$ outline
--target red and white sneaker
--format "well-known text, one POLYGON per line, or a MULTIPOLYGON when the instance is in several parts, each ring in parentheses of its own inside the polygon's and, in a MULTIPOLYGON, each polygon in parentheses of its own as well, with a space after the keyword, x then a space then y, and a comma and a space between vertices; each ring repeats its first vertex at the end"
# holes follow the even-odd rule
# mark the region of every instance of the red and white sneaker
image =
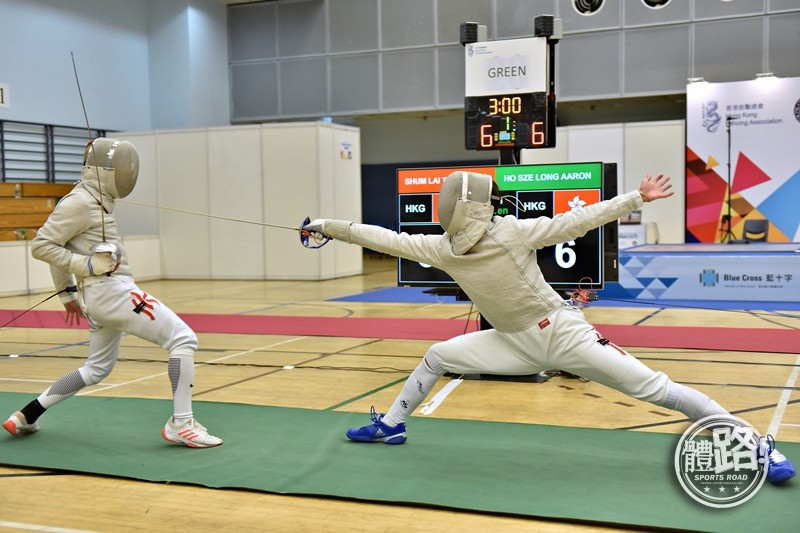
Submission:
POLYGON ((170 442, 184 445, 195 448, 205 448, 218 446, 222 444, 223 440, 209 434, 206 428, 194 419, 192 419, 179 426, 174 425, 174 420, 171 416, 162 430, 162 435, 164 439, 170 442))
POLYGON ((32 424, 28 424, 24 415, 20 412, 16 412, 10 416, 9 419, 2 424, 3 428, 9 433, 14 436, 31 434, 39 430, 39 426, 38 421, 32 424))

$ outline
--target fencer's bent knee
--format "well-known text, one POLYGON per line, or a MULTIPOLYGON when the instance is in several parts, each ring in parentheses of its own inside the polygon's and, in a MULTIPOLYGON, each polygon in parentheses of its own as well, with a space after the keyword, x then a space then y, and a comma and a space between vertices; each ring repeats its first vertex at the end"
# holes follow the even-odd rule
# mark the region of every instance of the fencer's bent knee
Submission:
POLYGON ((99 383, 107 377, 111 372, 113 365, 100 365, 87 362, 84 366, 79 369, 79 371, 86 385, 89 386, 99 383))
POLYGON ((170 354, 174 356, 187 355, 193 357, 199 345, 196 334, 187 326, 185 326, 178 331, 166 348, 170 354))
POLYGON ((654 372, 652 376, 636 384, 628 393, 632 397, 661 406, 666 403, 670 380, 667 375, 660 371, 654 372))
POLYGON ((423 358, 423 361, 425 364, 431 371, 440 376, 444 374, 445 372, 442 366, 435 353, 434 349, 437 345, 433 345, 427 352, 423 358))

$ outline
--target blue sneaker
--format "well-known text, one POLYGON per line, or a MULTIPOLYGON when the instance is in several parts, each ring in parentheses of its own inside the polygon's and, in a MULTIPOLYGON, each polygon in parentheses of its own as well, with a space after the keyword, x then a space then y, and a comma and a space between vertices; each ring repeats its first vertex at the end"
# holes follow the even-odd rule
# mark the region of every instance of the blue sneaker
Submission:
POLYGON ((767 435, 766 438, 768 449, 769 467, 767 475, 768 480, 774 484, 780 484, 796 475, 796 470, 792 462, 776 449, 774 439, 771 435, 767 435))
POLYGON ((371 409, 370 416, 373 424, 357 428, 352 428, 347 431, 346 436, 351 440, 361 442, 383 442, 387 444, 402 444, 406 442, 406 425, 402 423, 395 427, 388 426, 381 421, 384 415, 376 413, 374 406, 371 409))

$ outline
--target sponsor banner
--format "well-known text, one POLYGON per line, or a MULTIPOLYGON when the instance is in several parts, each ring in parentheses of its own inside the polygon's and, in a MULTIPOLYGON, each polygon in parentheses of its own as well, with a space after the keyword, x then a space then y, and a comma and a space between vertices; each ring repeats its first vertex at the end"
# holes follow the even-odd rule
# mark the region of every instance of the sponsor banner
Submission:
POLYGON ((800 255, 785 254, 777 255, 765 254, 735 255, 719 253, 702 254, 627 253, 623 250, 620 254, 619 283, 633 298, 645 300, 665 300, 778 301, 795 302, 800 301, 800 255))

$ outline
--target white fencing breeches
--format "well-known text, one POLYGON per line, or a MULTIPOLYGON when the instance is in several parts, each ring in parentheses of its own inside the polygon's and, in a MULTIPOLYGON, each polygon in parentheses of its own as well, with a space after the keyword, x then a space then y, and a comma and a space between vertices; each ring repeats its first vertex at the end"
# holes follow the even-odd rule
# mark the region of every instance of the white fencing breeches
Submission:
POLYGON ((664 373, 654 371, 624 350, 604 339, 586 319, 580 310, 565 305, 534 326, 522 332, 506 333, 493 330, 484 330, 459 336, 431 347, 431 351, 446 371, 459 374, 482 373, 501 375, 528 375, 549 370, 563 370, 615 389, 638 399, 662 405, 666 399, 670 380, 664 373))
POLYGON ((178 417, 191 417, 191 389, 194 376, 194 355, 198 346, 196 334, 171 309, 139 288, 131 278, 111 276, 107 279, 84 287, 82 292, 83 308, 90 325, 90 354, 83 366, 59 379, 39 397, 40 404, 46 408, 73 395, 83 387, 101 382, 110 374, 118 359, 121 337, 124 332, 133 335, 162 347, 169 352, 170 361, 168 374, 172 385, 174 400, 174 414, 178 417))

